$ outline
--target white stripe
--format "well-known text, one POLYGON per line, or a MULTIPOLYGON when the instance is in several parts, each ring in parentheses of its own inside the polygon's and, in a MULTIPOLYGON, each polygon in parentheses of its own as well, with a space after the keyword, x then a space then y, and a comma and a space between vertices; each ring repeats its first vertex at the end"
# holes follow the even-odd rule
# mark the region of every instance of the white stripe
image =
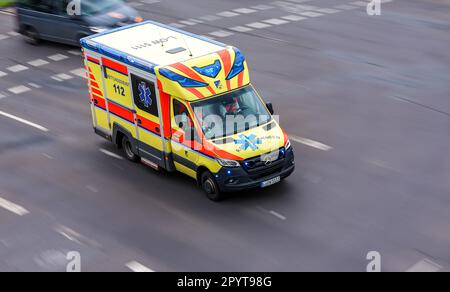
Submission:
POLYGON ((15 36, 19 36, 20 34, 14 31, 10 31, 12 32, 8 32, 8 35, 15 37, 15 36))
POLYGON ((313 12, 301 12, 303 13, 298 13, 301 15, 311 17, 316 17, 323 16, 324 14, 313 12))
POLYGON ((282 220, 286 220, 287 218, 284 216, 276 212, 271 210, 272 211, 269 211, 270 214, 282 220))
POLYGON ((134 272, 154 272, 153 270, 143 265, 136 261, 133 261, 128 263, 127 262, 126 267, 127 267, 134 272))
POLYGON ((9 37, 9 36, 1 34, 0 35, 0 40, 8 39, 9 37))
POLYGON ((66 52, 70 53, 69 54, 77 56, 81 56, 82 54, 81 50, 70 50, 66 52))
POLYGON ((272 6, 262 4, 262 5, 253 6, 252 8, 259 10, 267 10, 275 8, 272 6))
POLYGON ((0 115, 14 120, 27 125, 35 128, 42 131, 46 132, 50 131, 48 129, 44 127, 34 123, 21 118, 4 112, 2 111, 0 111, 0 115))
POLYGON ((278 19, 275 18, 273 19, 264 20, 263 22, 274 25, 280 25, 285 24, 290 22, 286 20, 278 19))
POLYGON ((222 30, 218 31, 212 32, 209 34, 216 37, 227 37, 232 35, 235 33, 231 32, 222 30))
POLYGON ((233 27, 229 29, 237 32, 246 32, 253 31, 253 29, 248 27, 240 26, 235 26, 237 27, 233 27))
POLYGON ((232 17, 237 16, 240 14, 233 12, 227 11, 223 11, 225 12, 217 13, 218 16, 227 17, 232 17))
POLYGON ((281 18, 291 21, 298 21, 305 20, 306 18, 301 16, 295 15, 289 15, 287 16, 281 17, 281 18))
POLYGON ((189 20, 186 20, 178 22, 184 25, 190 26, 198 24, 196 22, 188 21, 189 20))
POLYGON ((2 71, 0 71, 0 77, 4 77, 4 76, 8 75, 8 74, 2 71))
POLYGON ((424 259, 420 261, 407 270, 407 272, 437 272, 441 270, 442 268, 441 266, 435 263, 428 259, 424 259))
POLYGON ((256 12, 256 10, 247 8, 239 8, 241 9, 236 9, 232 11, 243 14, 248 14, 256 12))
POLYGON ((81 68, 77 69, 70 71, 70 73, 76 76, 80 77, 84 79, 86 78, 86 72, 84 68, 81 68))
POLYGON ((183 28, 187 26, 179 23, 172 23, 168 25, 176 28, 183 28))
POLYGON ((294 141, 298 143, 318 149, 324 151, 328 151, 334 148, 332 148, 332 147, 316 141, 309 139, 296 136, 292 135, 289 135, 290 140, 294 141))
POLYGON ((49 62, 41 59, 38 59, 28 62, 29 65, 37 67, 49 64, 49 62))
POLYGON ((251 23, 247 24, 247 26, 257 29, 261 29, 271 27, 271 25, 263 23, 257 22, 253 23, 251 23))
POLYGON ((48 56, 48 59, 55 61, 60 61, 68 58, 67 56, 60 54, 56 54, 54 55, 48 56))
POLYGON ((31 90, 27 87, 22 85, 21 86, 13 87, 8 89, 8 91, 9 91, 14 94, 19 94, 24 93, 29 91, 31 90))
POLYGON ((25 66, 19 64, 19 65, 12 66, 7 68, 7 70, 8 70, 15 73, 27 70, 29 68, 25 66))
POLYGON ((105 149, 100 148, 99 151, 103 153, 108 156, 121 160, 122 160, 124 159, 120 156, 116 154, 105 149))
POLYGON ((0 207, 1 207, 17 215, 21 216, 25 215, 29 213, 28 210, 27 210, 21 206, 13 203, 7 200, 0 197, 0 207))

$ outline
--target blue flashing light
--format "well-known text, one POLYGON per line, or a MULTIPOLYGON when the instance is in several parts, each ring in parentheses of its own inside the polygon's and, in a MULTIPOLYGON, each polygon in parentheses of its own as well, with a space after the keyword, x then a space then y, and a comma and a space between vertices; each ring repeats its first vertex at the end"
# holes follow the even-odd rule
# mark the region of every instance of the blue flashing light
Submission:
POLYGON ((160 74, 170 80, 178 82, 182 87, 192 88, 195 87, 204 87, 208 86, 208 84, 191 79, 178 74, 168 69, 162 68, 159 71, 160 74))
POLYGON ((234 64, 229 74, 226 79, 229 80, 233 79, 235 77, 244 71, 245 67, 244 66, 245 59, 242 53, 236 48, 234 49, 235 53, 235 59, 234 64))
POLYGON ((228 175, 231 175, 232 173, 231 169, 230 171, 229 169, 227 172, 228 175))
POLYGON ((200 74, 210 78, 216 78, 222 69, 222 66, 219 60, 216 60, 213 64, 202 67, 193 67, 194 70, 200 74))

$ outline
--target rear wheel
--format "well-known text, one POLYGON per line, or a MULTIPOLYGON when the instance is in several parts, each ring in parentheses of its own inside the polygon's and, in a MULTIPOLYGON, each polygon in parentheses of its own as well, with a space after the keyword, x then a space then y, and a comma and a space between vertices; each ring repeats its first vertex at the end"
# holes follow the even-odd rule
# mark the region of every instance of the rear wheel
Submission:
POLYGON ((125 155, 127 159, 133 162, 138 162, 140 161, 140 157, 134 153, 132 149, 132 145, 130 141, 127 136, 124 136, 122 139, 122 148, 125 155))
POLYGON ((213 176, 209 171, 206 171, 202 174, 201 179, 201 184, 202 188, 206 194, 209 199, 216 202, 223 200, 224 197, 219 188, 218 185, 213 176))
POLYGON ((40 42, 41 41, 38 33, 34 28, 30 27, 26 27, 24 30, 23 35, 25 39, 26 42, 32 45, 38 45, 40 42))

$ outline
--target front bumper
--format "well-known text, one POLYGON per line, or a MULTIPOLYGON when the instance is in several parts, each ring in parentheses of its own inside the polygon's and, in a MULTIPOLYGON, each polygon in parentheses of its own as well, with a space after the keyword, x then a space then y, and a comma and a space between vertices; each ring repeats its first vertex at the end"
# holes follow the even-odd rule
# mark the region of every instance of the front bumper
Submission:
POLYGON ((277 177, 280 177, 281 180, 291 175, 295 169, 294 154, 292 148, 287 151, 284 159, 272 169, 265 170, 262 176, 254 173, 250 173, 242 167, 236 168, 222 168, 215 176, 217 182, 221 191, 224 192, 233 192, 251 189, 261 188, 262 183, 277 177))

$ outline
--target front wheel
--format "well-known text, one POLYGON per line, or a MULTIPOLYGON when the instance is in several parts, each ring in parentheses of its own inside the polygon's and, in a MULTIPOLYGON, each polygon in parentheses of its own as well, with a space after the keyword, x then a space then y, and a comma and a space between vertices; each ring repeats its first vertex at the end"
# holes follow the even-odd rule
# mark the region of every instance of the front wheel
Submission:
POLYGON ((132 149, 132 145, 130 141, 127 136, 124 136, 122 139, 122 148, 125 155, 127 159, 133 162, 138 162, 140 161, 140 157, 133 152, 132 149))
POLYGON ((223 200, 223 195, 220 191, 218 185, 213 176, 209 171, 206 171, 202 174, 201 179, 201 184, 202 188, 206 194, 209 199, 216 202, 223 200))

